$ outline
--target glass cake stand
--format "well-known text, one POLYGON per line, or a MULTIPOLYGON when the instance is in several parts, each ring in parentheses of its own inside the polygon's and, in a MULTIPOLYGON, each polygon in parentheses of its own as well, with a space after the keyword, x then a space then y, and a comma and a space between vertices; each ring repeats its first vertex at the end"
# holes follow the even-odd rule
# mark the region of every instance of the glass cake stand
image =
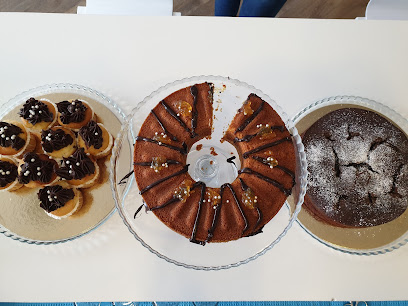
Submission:
MULTIPOLYGON (((45 245, 56 244, 72 240, 82 236, 97 228, 109 218, 115 212, 115 206, 108 181, 110 163, 108 158, 99 160, 101 172, 101 184, 83 191, 84 202, 82 208, 74 215, 66 219, 58 220, 49 217, 40 206, 37 196, 38 188, 31 189, 24 187, 18 190, 11 192, 4 191, 0 193, 0 232, 11 239, 30 244, 39 245, 45 245)), ((99 122, 103 122, 105 126, 112 135, 117 134, 125 117, 122 111, 112 100, 101 93, 90 88, 74 84, 50 84, 26 91, 16 96, 0 108, 0 120, 11 120, 20 121, 18 111, 28 98, 32 97, 48 99, 56 103, 65 100, 78 98, 87 101, 94 110, 99 122)))
MULTIPOLYGON (((342 228, 331 226, 315 219, 306 209, 302 209, 297 220, 301 227, 314 238, 325 245, 342 252, 361 255, 374 255, 383 254, 391 251, 397 249, 407 243, 408 239, 408 209, 399 217, 392 221, 382 225, 364 228, 342 228)), ((384 105, 369 99, 351 96, 335 96, 318 101, 310 105, 298 113, 293 119, 300 134, 302 134, 315 122, 323 116, 334 110, 349 107, 366 109, 377 113, 386 118, 406 134, 408 136, 408 121, 395 111, 384 105)))
POLYGON ((218 76, 199 76, 176 81, 160 88, 142 101, 137 106, 127 118, 115 142, 112 159, 111 185, 117 208, 119 213, 129 230, 139 242, 151 252, 168 262, 187 268, 199 270, 216 270, 232 268, 249 262, 264 254, 280 241, 295 221, 302 205, 307 183, 307 167, 300 136, 291 120, 273 100, 256 88, 240 81, 218 76), (271 105, 280 115, 291 134, 295 148, 297 161, 296 178, 296 184, 291 195, 294 206, 284 205, 278 213, 264 228, 262 234, 225 243, 209 243, 203 246, 192 243, 186 238, 173 231, 163 224, 154 214, 143 209, 134 217, 137 210, 143 203, 132 173, 127 179, 123 180, 124 174, 132 171, 133 144, 142 124, 149 113, 159 102, 170 94, 180 89, 203 82, 210 82, 214 84, 214 116, 213 131, 211 139, 198 142, 191 148, 186 161, 191 164, 189 172, 193 178, 205 181, 208 186, 219 187, 222 182, 232 182, 236 176, 236 168, 226 162, 226 158, 232 156, 235 150, 233 146, 219 141, 230 122, 250 93, 255 93, 271 105), (203 145, 201 150, 197 150, 197 144, 203 145), (215 156, 211 154, 212 149, 219 155, 215 156))

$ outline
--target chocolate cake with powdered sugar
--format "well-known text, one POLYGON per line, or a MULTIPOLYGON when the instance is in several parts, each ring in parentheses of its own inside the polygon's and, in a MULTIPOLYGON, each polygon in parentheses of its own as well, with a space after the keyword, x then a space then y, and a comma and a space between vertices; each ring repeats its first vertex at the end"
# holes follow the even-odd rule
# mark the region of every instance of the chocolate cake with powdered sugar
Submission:
POLYGON ((355 108, 345 108, 331 112, 318 120, 302 135, 308 162, 309 180, 309 185, 305 200, 305 208, 316 218, 334 226, 345 227, 365 227, 381 225, 397 218, 408 208, 408 140, 405 134, 385 118, 371 111, 355 108))

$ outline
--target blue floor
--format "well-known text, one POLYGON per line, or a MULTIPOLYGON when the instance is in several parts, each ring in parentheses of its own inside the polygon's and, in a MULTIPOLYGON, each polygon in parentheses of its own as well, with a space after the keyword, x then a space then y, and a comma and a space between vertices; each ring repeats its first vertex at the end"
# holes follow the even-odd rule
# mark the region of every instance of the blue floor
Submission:
POLYGON ((363 302, 361 301, 357 302, 341 301, 333 301, 329 302, 100 302, 91 302, 83 303, 85 302, 59 303, 0 303, 0 306, 76 306, 408 306, 408 301, 389 301, 373 302, 367 301, 363 302))

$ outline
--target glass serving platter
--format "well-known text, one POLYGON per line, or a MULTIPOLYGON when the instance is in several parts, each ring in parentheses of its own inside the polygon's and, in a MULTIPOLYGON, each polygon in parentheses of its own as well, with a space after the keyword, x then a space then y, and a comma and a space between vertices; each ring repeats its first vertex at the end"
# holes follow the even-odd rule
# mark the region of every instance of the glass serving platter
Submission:
MULTIPOLYGON (((24 187, 14 192, 0 191, 0 232, 12 239, 31 244, 42 245, 55 244, 72 240, 82 236, 97 228, 112 215, 115 210, 115 206, 108 181, 110 163, 109 156, 99 161, 101 170, 100 185, 83 190, 84 201, 83 206, 77 213, 70 217, 62 220, 57 220, 48 216, 40 206, 37 196, 38 188, 31 189, 24 187)), ((90 88, 73 84, 51 84, 32 89, 19 94, 1 107, 0 120, 6 119, 19 121, 18 111, 26 100, 31 97, 48 99, 56 103, 62 101, 76 98, 85 100, 94 109, 98 122, 103 122, 105 126, 112 135, 116 135, 120 129, 125 116, 118 106, 108 97, 90 88)))
MULTIPOLYGON (((301 140, 296 128, 290 119, 272 99, 254 87, 240 81, 218 76, 199 76, 176 81, 160 88, 137 105, 126 119, 116 140, 111 161, 111 185, 117 208, 119 213, 129 230, 139 242, 151 252, 163 259, 171 263, 188 268, 199 270, 216 270, 232 268, 249 262, 264 254, 280 241, 295 221, 302 204, 306 188, 307 176, 305 156, 301 140), (230 157, 232 146, 226 147, 219 141, 230 122, 250 93, 255 93, 271 105, 280 115, 291 134, 295 148, 297 161, 296 178, 296 183, 291 196, 294 203, 293 209, 285 204, 278 213, 264 228, 262 234, 225 243, 209 243, 203 246, 192 243, 163 224, 154 214, 143 209, 135 216, 136 211, 143 203, 133 175, 122 181, 124 174, 133 171, 133 144, 142 124, 149 113, 159 102, 170 94, 182 88, 204 82, 210 82, 214 84, 214 115, 213 132, 210 140, 203 140, 193 145, 187 158, 188 163, 203 165, 205 173, 194 172, 194 167, 190 167, 189 172, 193 178, 197 176, 207 180, 207 186, 219 187, 218 179, 222 176, 234 175, 230 165, 226 165, 225 157, 230 157), (219 160, 210 160, 202 156, 207 156, 211 147, 215 148, 219 156, 223 157, 219 160), (195 149, 197 144, 203 144, 203 148, 198 153, 195 149), (218 164, 217 170, 206 166, 218 164), (214 170, 218 173, 215 177, 211 174, 214 170)), ((224 176, 221 180, 229 179, 224 176)))
MULTIPOLYGON (((382 225, 363 228, 342 228, 329 225, 315 219, 304 207, 299 214, 297 221, 306 232, 323 244, 337 250, 348 253, 362 255, 374 255, 386 253, 398 248, 403 245, 408 241, 408 210, 395 220, 382 225)), ((338 109, 350 107, 355 108, 360 108, 376 112, 390 121, 408 136, 408 121, 395 111, 384 105, 369 99, 351 96, 335 96, 318 101, 310 105, 298 113, 293 120, 300 134, 302 134, 315 122, 323 116, 332 111, 338 109)))

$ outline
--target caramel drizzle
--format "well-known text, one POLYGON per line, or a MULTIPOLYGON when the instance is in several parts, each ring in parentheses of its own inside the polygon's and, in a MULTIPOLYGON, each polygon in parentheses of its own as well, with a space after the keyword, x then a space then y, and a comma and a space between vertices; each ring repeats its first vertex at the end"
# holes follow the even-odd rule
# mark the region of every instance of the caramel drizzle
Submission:
POLYGON ((178 141, 178 139, 169 132, 163 124, 159 118, 153 110, 151 110, 152 115, 153 115, 163 130, 171 139, 171 140, 176 141, 178 141))
POLYGON ((160 103, 171 116, 179 123, 182 128, 189 133, 191 138, 193 138, 193 136, 192 132, 186 125, 177 115, 170 107, 170 106, 166 104, 164 100, 163 99, 160 103))
POLYGON ((166 177, 162 178, 151 184, 140 190, 139 193, 142 194, 154 187, 163 182, 167 180, 177 176, 181 174, 186 173, 188 170, 189 164, 187 164, 187 165, 183 167, 183 169, 177 172, 166 177))
POLYGON ((291 139, 288 135, 287 137, 281 139, 273 142, 262 145, 252 150, 248 151, 243 154, 243 158, 245 159, 249 157, 251 154, 259 152, 263 150, 280 144, 287 141, 291 141, 291 139))
MULTIPOLYGON (((254 133, 256 134, 249 134, 245 136, 242 138, 235 137, 233 141, 236 142, 248 142, 258 135, 258 133, 254 133)), ((285 128, 284 126, 270 126, 271 130, 279 130, 280 132, 284 132, 285 128)))
MULTIPOLYGON (((277 165, 272 168, 277 168, 281 170, 290 176, 291 176, 292 180, 292 187, 295 186, 296 182, 295 179, 295 175, 292 171, 287 168, 280 165, 277 165)), ((258 156, 252 156, 253 159, 260 162, 265 165, 269 167, 270 166, 266 158, 265 158, 258 156)))
POLYGON ((198 90, 196 86, 194 85, 190 87, 190 92, 193 97, 193 111, 192 109, 193 115, 191 121, 191 127, 192 125, 191 132, 191 137, 193 138, 197 136, 198 136, 195 131, 195 130, 197 126, 198 111, 197 110, 197 98, 198 90))
POLYGON ((246 173, 246 174, 253 175, 259 178, 276 187, 280 190, 287 196, 289 196, 291 193, 291 189, 287 189, 280 183, 268 177, 263 175, 260 173, 253 170, 249 168, 244 168, 238 171, 239 174, 246 173))
MULTIPOLYGON (((260 223, 262 219, 263 215, 260 209, 256 206, 254 208, 256 209, 257 213, 258 216, 257 221, 253 229, 252 233, 249 234, 249 236, 255 235, 254 234, 256 229, 260 223)), ((248 185, 244 182, 242 178, 239 178, 241 185, 241 187, 244 192, 248 189, 248 185)))
POLYGON ((262 110, 265 102, 263 100, 261 104, 259 107, 250 117, 245 120, 243 124, 236 129, 235 134, 244 130, 255 118, 262 110))
MULTIPOLYGON (((152 164, 152 162, 134 162, 133 165, 144 166, 151 166, 152 164)), ((176 164, 180 164, 180 162, 175 160, 168 160, 165 162, 169 165, 176 164)))
POLYGON ((208 235, 206 240, 207 242, 211 240, 213 236, 217 223, 219 210, 221 209, 224 191, 225 188, 228 187, 232 194, 235 202, 238 208, 245 223, 245 226, 242 232, 242 236, 247 229, 248 227, 248 223, 247 219, 244 214, 239 202, 239 201, 235 192, 231 185, 232 184, 226 183, 221 186, 220 192, 221 200, 220 204, 217 204, 213 218, 212 225, 208 231, 208 235))
POLYGON ((166 147, 179 152, 184 155, 188 154, 187 153, 187 147, 185 143, 183 142, 182 146, 183 146, 182 148, 174 146, 161 142, 148 138, 141 136, 137 136, 136 139, 136 141, 143 141, 152 143, 157 144, 157 145, 166 147))

